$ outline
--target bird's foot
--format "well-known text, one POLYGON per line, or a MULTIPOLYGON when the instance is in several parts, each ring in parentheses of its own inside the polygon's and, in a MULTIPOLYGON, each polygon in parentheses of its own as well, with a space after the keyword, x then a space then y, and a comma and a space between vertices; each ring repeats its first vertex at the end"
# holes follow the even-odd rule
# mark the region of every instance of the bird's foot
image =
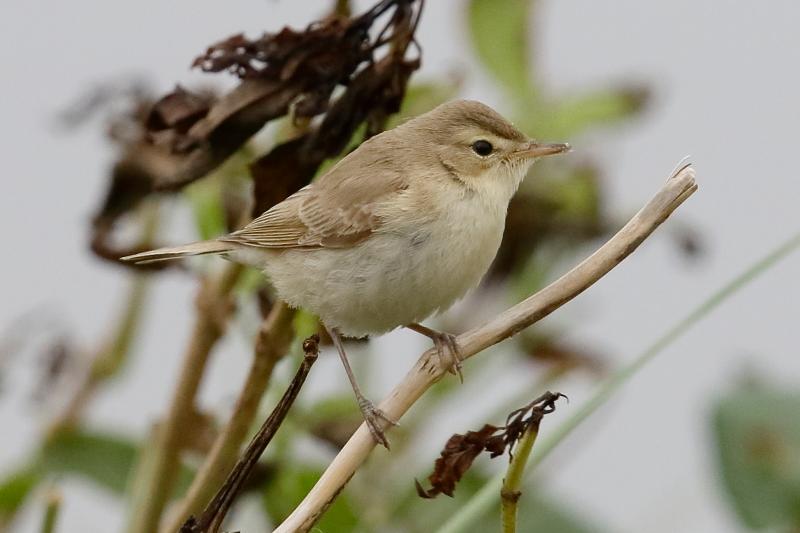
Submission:
POLYGON ((463 359, 455 336, 451 334, 442 332, 435 332, 438 334, 431 337, 435 345, 441 366, 446 366, 451 374, 457 375, 461 383, 463 383, 462 363, 463 359), (445 354, 446 350, 449 354, 445 354))
POLYGON ((441 366, 446 368, 450 373, 458 376, 461 383, 463 383, 462 362, 463 360, 457 340, 456 336, 449 333, 437 331, 417 323, 407 325, 406 327, 430 338, 434 343, 441 366))
POLYGON ((385 435, 384 430, 385 425, 393 426, 397 426, 398 422, 392 419, 381 410, 375 407, 371 401, 366 398, 362 397, 358 399, 358 404, 365 422, 370 432, 377 443, 383 445, 387 450, 390 449, 388 440, 385 435))

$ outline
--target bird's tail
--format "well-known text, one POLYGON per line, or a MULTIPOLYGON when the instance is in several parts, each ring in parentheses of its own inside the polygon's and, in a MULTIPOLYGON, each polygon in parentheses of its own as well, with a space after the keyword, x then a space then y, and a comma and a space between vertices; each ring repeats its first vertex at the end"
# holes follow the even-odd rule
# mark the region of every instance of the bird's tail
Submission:
POLYGON ((178 259, 191 256, 207 254, 215 254, 227 252, 235 249, 232 244, 214 240, 209 240, 173 247, 166 247, 123 257, 120 259, 123 261, 142 264, 161 261, 178 259))

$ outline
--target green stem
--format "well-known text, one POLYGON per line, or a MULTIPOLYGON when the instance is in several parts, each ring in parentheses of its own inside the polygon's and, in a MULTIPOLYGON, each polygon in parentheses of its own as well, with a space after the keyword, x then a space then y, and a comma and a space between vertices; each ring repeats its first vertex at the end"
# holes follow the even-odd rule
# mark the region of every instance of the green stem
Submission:
POLYGON ((46 506, 41 529, 41 533, 54 533, 56 523, 60 509, 62 499, 60 491, 52 487, 48 489, 46 497, 46 506))
MULTIPOLYGON (((537 455, 532 459, 529 472, 545 459, 547 455, 581 423, 600 407, 623 385, 658 354, 677 340, 692 326, 707 316, 721 304, 797 249, 800 248, 800 233, 797 233, 784 243, 748 268, 719 289, 660 337, 628 365, 624 367, 601 384, 589 401, 545 439, 540 444, 537 455)), ((439 529, 437 533, 456 533, 465 530, 492 507, 495 496, 502 483, 502 473, 489 481, 439 529)))
POLYGON ((501 489, 501 520, 503 533, 515 533, 517 529, 517 520, 518 502, 520 497, 525 467, 537 437, 539 423, 531 426, 529 430, 525 433, 516 446, 501 489))

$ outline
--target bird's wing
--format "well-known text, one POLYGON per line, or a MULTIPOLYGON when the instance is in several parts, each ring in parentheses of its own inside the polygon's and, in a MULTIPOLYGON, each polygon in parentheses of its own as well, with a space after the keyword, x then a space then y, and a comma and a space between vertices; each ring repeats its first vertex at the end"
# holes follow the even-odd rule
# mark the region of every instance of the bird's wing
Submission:
POLYGON ((369 237, 383 223, 379 215, 380 206, 407 188, 401 173, 391 171, 385 168, 365 174, 371 168, 348 169, 349 165, 337 166, 318 181, 304 188, 264 213, 240 230, 220 240, 264 248, 342 248, 349 247, 369 237))

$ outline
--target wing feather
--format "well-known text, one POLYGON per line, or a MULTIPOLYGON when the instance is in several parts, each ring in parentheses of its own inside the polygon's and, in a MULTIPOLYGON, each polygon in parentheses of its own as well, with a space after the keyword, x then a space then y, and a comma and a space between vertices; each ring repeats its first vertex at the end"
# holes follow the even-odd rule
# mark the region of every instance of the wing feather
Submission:
POLYGON ((379 215, 382 205, 407 188, 407 184, 402 172, 394 166, 394 162, 384 156, 374 157, 371 142, 362 145, 363 152, 360 158, 346 157, 315 183, 305 187, 264 213, 240 230, 220 240, 264 248, 313 248, 324 247, 335 248, 350 247, 367 238, 383 224, 379 215))

